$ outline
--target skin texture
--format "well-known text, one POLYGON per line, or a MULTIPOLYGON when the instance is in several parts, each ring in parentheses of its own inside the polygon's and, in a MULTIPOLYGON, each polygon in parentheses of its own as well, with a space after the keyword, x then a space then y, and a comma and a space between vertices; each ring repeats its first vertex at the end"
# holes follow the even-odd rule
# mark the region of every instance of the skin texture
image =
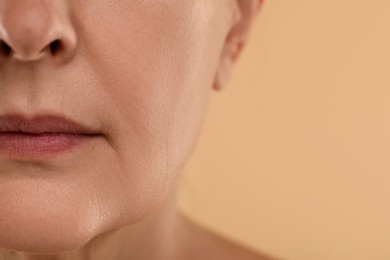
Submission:
POLYGON ((32 116, 39 114, 61 114, 83 124, 103 135, 75 151, 49 159, 11 159, 0 155, 0 259, 207 259, 264 259, 259 256, 203 229, 175 211, 176 191, 181 170, 190 157, 202 127, 211 89, 220 90, 225 86, 250 30, 250 26, 261 5, 261 0, 95 0, 0 0, 0 38, 11 51, 7 56, 7 48, 3 48, 0 58, 0 115, 16 113, 32 116), (52 53, 49 45, 57 39, 61 46, 52 53))

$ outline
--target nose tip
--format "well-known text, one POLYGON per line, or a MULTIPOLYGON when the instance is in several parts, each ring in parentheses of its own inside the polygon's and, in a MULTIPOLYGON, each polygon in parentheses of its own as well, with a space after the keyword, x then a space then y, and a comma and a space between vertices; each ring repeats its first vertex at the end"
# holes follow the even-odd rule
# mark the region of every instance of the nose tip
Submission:
POLYGON ((32 61, 40 59, 46 56, 54 57, 59 55, 63 58, 71 56, 76 46, 76 34, 69 20, 66 15, 62 10, 66 10, 65 8, 61 8, 55 4, 56 1, 34 0, 4 0, 0 7, 0 53, 3 58, 10 57, 22 61, 32 61))

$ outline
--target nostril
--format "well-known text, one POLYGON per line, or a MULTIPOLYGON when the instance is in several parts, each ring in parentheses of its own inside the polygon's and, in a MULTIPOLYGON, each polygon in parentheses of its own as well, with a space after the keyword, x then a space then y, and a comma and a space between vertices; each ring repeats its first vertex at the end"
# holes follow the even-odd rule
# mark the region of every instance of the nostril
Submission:
POLYGON ((62 45, 61 41, 57 39, 58 40, 56 40, 51 43, 50 44, 50 50, 52 55, 54 55, 58 52, 59 52, 62 47, 62 45))
POLYGON ((12 49, 6 42, 1 40, 0 43, 0 52, 3 53, 8 56, 11 53, 12 49))

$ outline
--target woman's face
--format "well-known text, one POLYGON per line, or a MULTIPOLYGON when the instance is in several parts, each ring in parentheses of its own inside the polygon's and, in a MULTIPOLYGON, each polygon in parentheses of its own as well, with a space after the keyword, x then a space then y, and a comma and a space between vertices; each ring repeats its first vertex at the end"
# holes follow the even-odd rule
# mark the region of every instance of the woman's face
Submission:
POLYGON ((232 1, 188 0, 66 0, 2 0, 0 4, 1 34, 4 41, 15 50, 15 56, 0 55, 0 116, 15 114, 29 116, 53 114, 66 116, 102 134, 76 149, 48 157, 22 157, 0 154, 0 247, 24 251, 59 251, 77 248, 98 234, 128 224, 135 223, 161 204, 188 158, 193 148, 200 130, 208 99, 219 63, 222 49, 232 13, 232 1), (55 56, 46 51, 44 56, 37 56, 38 50, 50 43, 57 37, 64 43, 55 56))

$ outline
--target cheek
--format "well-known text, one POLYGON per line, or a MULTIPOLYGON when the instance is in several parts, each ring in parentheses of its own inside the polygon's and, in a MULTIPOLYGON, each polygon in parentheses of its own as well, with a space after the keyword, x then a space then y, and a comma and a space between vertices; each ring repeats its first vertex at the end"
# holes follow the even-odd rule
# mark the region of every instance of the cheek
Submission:
POLYGON ((92 10, 87 20, 89 28, 85 29, 85 52, 90 62, 91 71, 98 79, 97 86, 102 106, 99 112, 108 134, 112 151, 117 157, 116 161, 120 166, 121 172, 113 173, 120 176, 119 181, 128 180, 119 193, 131 201, 125 207, 139 208, 141 212, 162 199, 191 153, 202 125, 216 65, 218 60, 218 48, 220 43, 214 41, 208 29, 211 22, 211 11, 207 12, 203 5, 203 12, 199 16, 200 1, 173 1, 164 5, 151 5, 152 1, 142 1, 146 4, 141 7, 136 4, 128 4, 134 8, 127 9, 114 7, 107 10, 92 10), (119 24, 114 20, 108 24, 111 17, 118 17, 119 24))

